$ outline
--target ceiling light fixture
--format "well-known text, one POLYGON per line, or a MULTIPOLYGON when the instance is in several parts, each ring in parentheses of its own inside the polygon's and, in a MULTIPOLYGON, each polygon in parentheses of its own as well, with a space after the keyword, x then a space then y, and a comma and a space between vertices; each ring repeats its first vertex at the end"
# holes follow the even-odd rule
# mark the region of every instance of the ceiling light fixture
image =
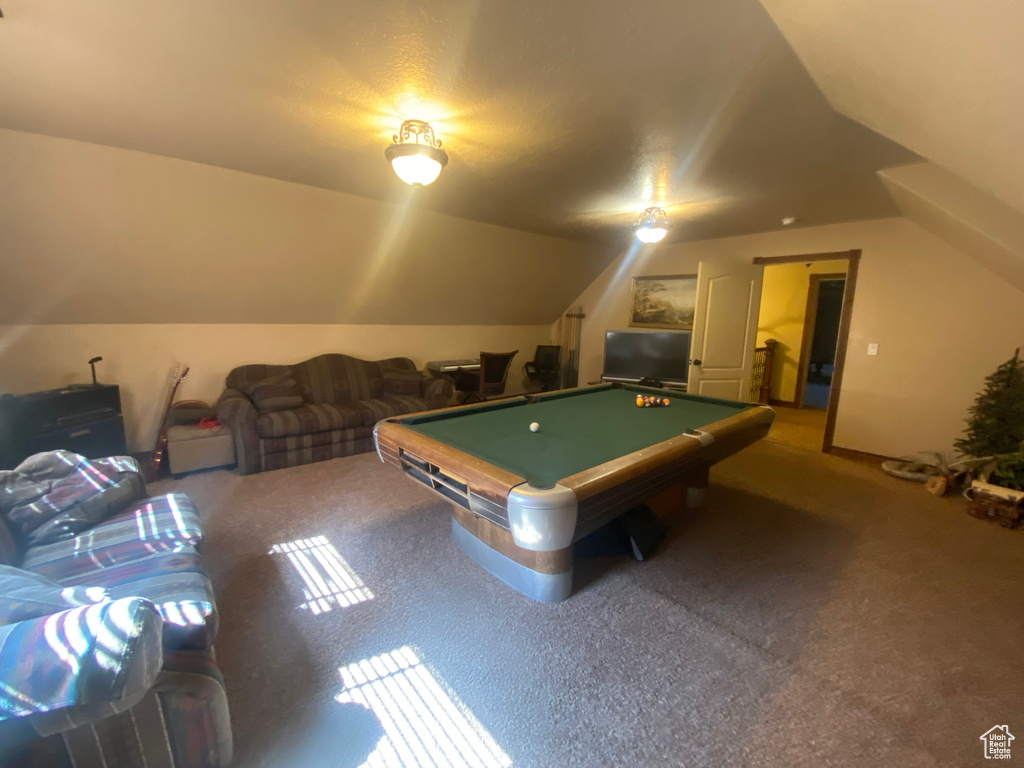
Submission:
POLYGON ((430 184, 436 179, 448 161, 448 156, 441 148, 441 141, 435 138, 433 130, 428 122, 417 120, 405 120, 393 138, 394 143, 386 148, 385 157, 392 165, 397 175, 405 182, 417 188, 430 184))
POLYGON ((643 243, 655 243, 661 241, 666 236, 668 228, 667 214, 662 209, 655 207, 650 207, 641 213, 634 224, 634 231, 637 238, 643 243))
POLYGON ((790 226, 798 222, 798 219, 795 217, 786 217, 781 220, 782 226, 790 226))

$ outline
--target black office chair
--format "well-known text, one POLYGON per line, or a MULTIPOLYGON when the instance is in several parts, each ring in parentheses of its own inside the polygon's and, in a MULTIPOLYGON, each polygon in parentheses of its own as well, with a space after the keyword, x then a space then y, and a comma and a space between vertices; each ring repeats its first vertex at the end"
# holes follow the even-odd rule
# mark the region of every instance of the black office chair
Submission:
POLYGON ((463 403, 483 401, 489 398, 504 394, 508 373, 513 359, 518 352, 517 350, 507 353, 496 353, 480 352, 480 370, 468 370, 460 368, 456 371, 456 388, 466 394, 463 403))
POLYGON ((524 367, 528 379, 541 385, 543 392, 558 389, 560 382, 560 345, 537 345, 534 360, 526 363, 524 367))

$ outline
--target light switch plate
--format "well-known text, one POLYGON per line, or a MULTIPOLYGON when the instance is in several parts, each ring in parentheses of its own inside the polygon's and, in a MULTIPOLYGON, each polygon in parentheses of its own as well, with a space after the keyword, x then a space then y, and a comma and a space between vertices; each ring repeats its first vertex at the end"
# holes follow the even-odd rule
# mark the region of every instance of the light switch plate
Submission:
POLYGON ((877 355, 878 351, 878 343, 869 343, 867 350, 867 355, 877 355))

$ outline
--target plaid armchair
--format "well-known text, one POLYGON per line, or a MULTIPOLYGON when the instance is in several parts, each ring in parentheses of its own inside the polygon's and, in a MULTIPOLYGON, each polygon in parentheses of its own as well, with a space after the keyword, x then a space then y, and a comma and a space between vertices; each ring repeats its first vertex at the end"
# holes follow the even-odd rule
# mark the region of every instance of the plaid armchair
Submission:
POLYGON ((137 464, 128 456, 93 461, 59 450, 31 457, 12 472, 0 472, 0 766, 160 765, 203 768, 229 765, 233 749, 224 685, 212 655, 218 614, 200 553, 204 542, 198 514, 187 496, 175 494, 146 499, 137 464))
POLYGON ((226 389, 215 406, 218 419, 232 430, 239 472, 247 474, 373 451, 373 426, 383 418, 446 407, 455 391, 450 381, 421 374, 409 358, 394 358, 372 362, 338 354, 324 354, 294 365, 247 365, 233 369, 226 378, 226 389))

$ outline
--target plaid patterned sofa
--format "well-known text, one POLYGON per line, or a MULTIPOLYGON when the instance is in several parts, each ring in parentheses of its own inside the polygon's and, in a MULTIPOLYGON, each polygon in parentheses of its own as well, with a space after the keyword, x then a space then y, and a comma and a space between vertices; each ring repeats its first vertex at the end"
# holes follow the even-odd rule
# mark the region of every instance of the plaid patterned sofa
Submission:
POLYGON ((93 460, 58 450, 30 457, 13 471, 0 472, 0 765, 25 767, 150 766, 213 768, 231 764, 232 738, 224 684, 212 649, 219 622, 212 587, 202 560, 203 536, 198 513, 188 496, 176 494, 147 498, 137 463, 127 456, 93 460))
POLYGON ((226 389, 215 406, 218 419, 232 430, 239 472, 247 474, 373 451, 373 428, 376 422, 386 417, 446 407, 455 389, 450 381, 423 375, 409 358, 394 358, 372 362, 340 354, 324 354, 294 365, 246 365, 233 369, 226 378, 226 389))

